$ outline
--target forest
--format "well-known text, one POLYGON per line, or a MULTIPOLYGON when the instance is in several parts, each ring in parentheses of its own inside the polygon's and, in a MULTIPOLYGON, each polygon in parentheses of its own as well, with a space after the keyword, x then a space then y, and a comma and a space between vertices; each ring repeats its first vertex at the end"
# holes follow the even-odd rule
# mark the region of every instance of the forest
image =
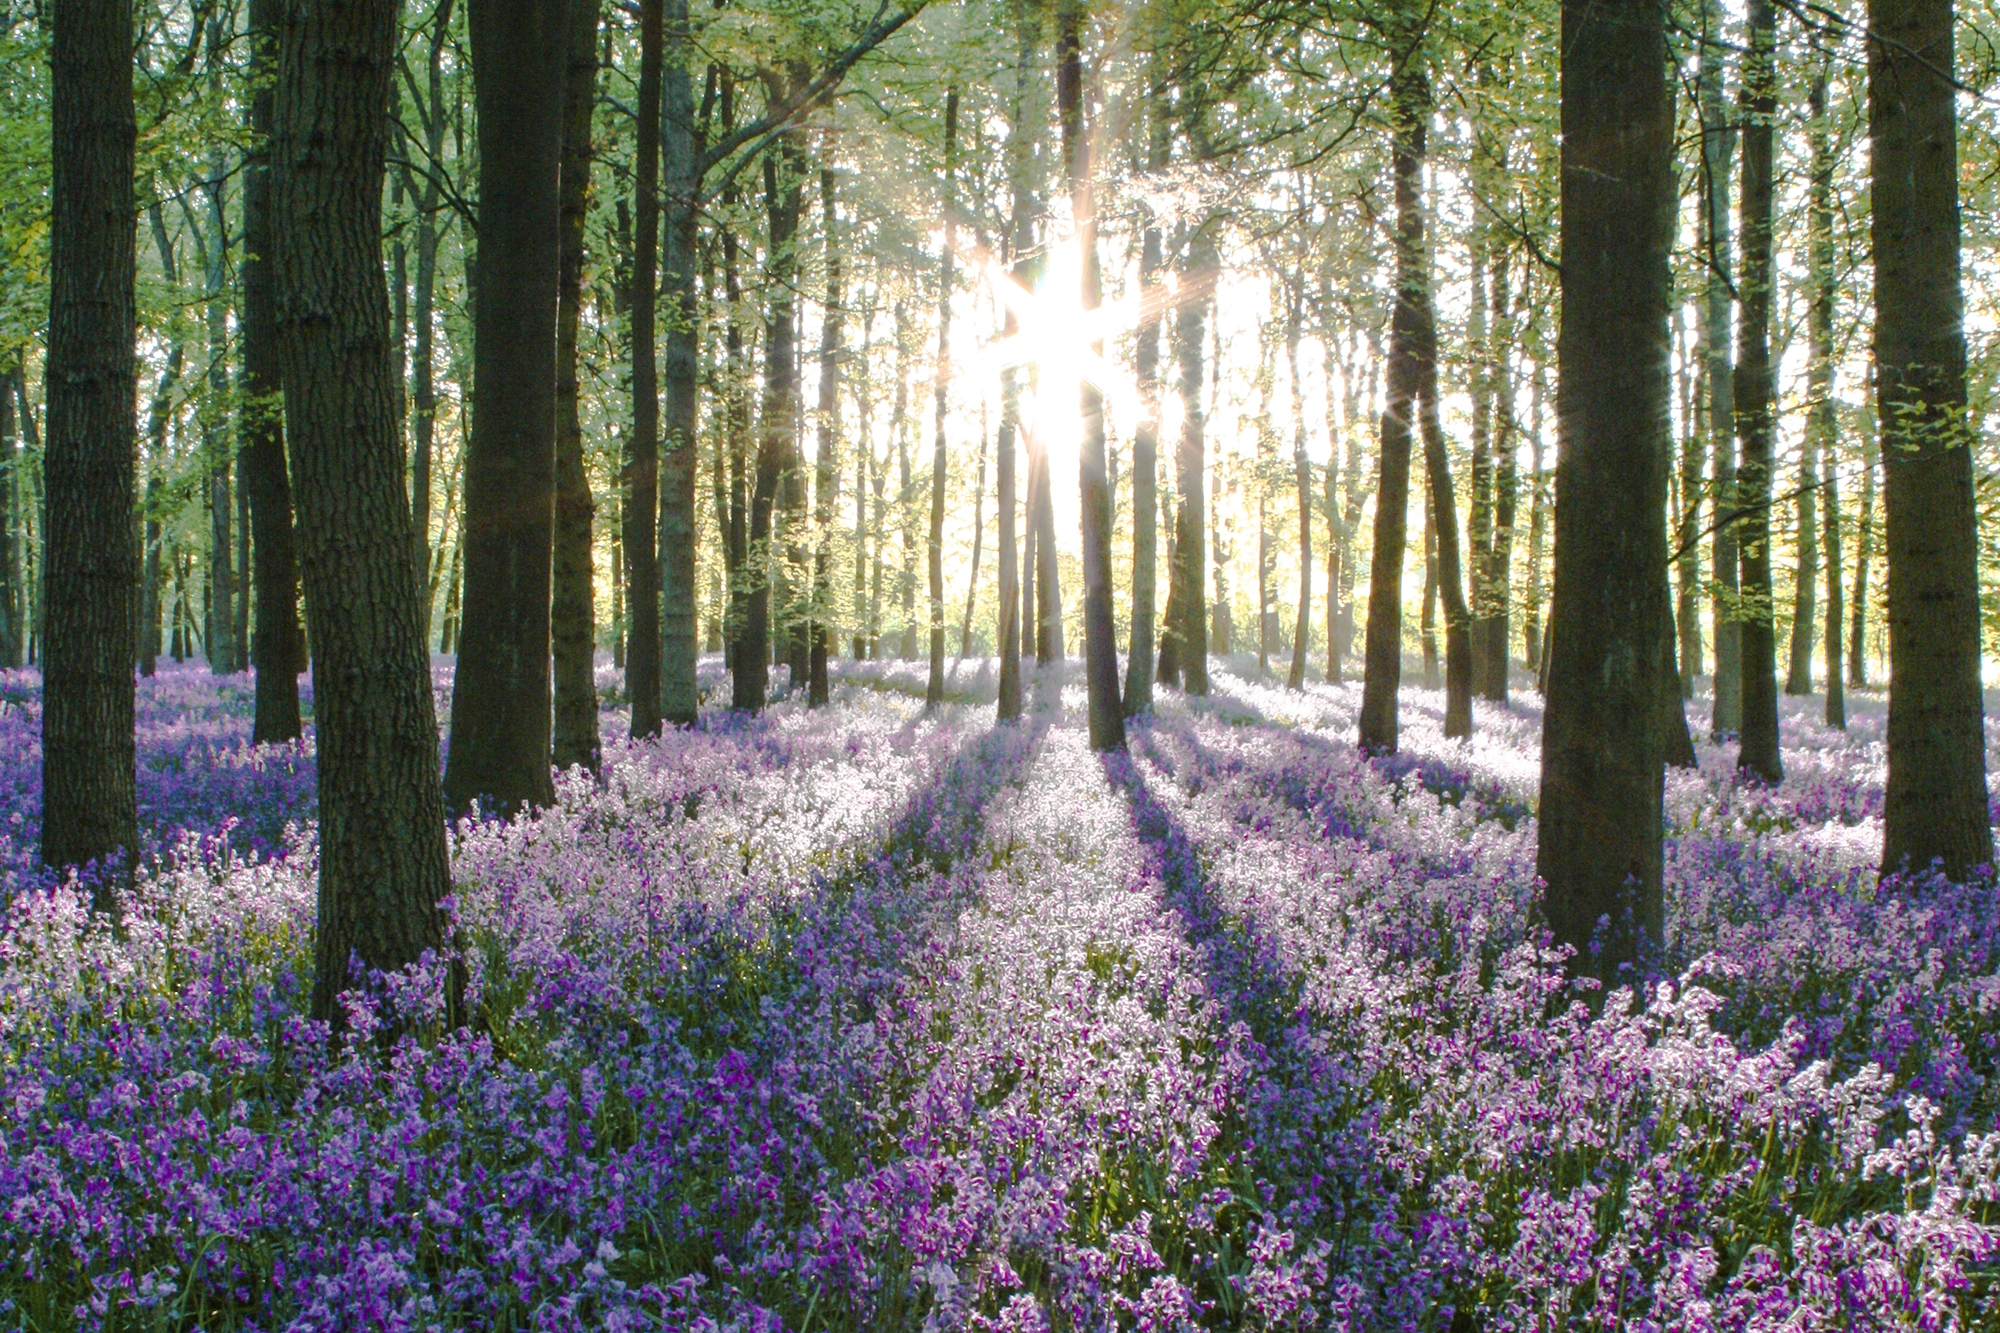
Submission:
POLYGON ((177 0, 173 0, 0 0, 0 1328, 28 1330, 1440 1330, 2000 1330, 2000 886, 1993 854, 2000 636, 2000 16, 1991 0, 177 0))

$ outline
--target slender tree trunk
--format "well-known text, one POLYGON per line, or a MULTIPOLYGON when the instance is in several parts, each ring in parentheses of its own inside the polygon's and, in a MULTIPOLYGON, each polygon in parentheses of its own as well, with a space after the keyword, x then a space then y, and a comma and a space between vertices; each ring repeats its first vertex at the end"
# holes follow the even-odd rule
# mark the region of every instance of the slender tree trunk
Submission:
POLYGON ((1287 679, 1288 689, 1303 690, 1311 637, 1313 547, 1311 522, 1313 490, 1305 423, 1305 402, 1298 355, 1303 323, 1304 293, 1302 285, 1293 291, 1287 329, 1287 351, 1290 376, 1294 433, 1293 460, 1299 520, 1300 544, 1300 592, 1294 631, 1293 656, 1287 679))
MULTIPOLYGON (((1819 484, 1818 455, 1822 441, 1810 421, 1802 441, 1798 491, 1795 497, 1797 534, 1791 631, 1785 693, 1796 697, 1813 693, 1811 665, 1815 638, 1819 546, 1816 520, 1819 484)), ((1809 419, 1814 408, 1808 407, 1809 419)))
MULTIPOLYGON (((1122 705, 1127 717, 1151 711, 1153 682, 1156 669, 1156 627, 1159 497, 1158 493, 1161 390, 1159 371, 1163 302, 1158 292, 1164 261, 1164 241, 1158 217, 1148 209, 1141 237, 1140 282, 1141 316, 1134 343, 1134 369, 1139 406, 1133 430, 1133 548, 1131 633, 1122 705)), ((1166 80, 1160 56, 1149 60, 1146 109, 1149 172, 1162 173, 1168 164, 1172 131, 1166 108, 1166 80)))
POLYGON ((1741 564, 1742 738, 1738 767, 1774 784, 1783 777, 1778 742, 1774 615, 1770 544, 1771 471, 1775 428, 1775 374, 1769 350, 1769 328, 1774 294, 1773 215, 1775 196, 1773 157, 1776 106, 1774 0, 1750 0, 1750 46, 1745 62, 1741 201, 1742 259, 1735 399, 1741 462, 1736 498, 1742 516, 1737 525, 1741 564))
POLYGON ((625 553, 627 621, 626 674, 633 738, 654 738, 661 730, 660 568, 655 553, 659 502, 660 405, 656 327, 660 225, 660 151, 664 0, 641 0, 639 20, 640 58, 634 175, 634 222, 632 276, 630 295, 632 422, 627 455, 623 462, 623 528, 620 539, 625 553))
POLYGON ((834 650, 834 636, 829 622, 832 612, 831 551, 834 499, 842 478, 839 397, 844 352, 842 238, 838 223, 835 174, 829 169, 821 169, 820 182, 826 257, 826 283, 819 362, 818 432, 815 486, 816 522, 809 705, 818 708, 830 701, 829 656, 834 650))
MULTIPOLYGON (((309 6, 282 6, 270 163, 278 337, 313 660, 320 827, 320 871, 312 1016, 338 1024, 345 1015, 338 998, 354 981, 350 958, 371 969, 399 969, 446 945, 442 899, 451 889, 437 766, 437 729, 425 646, 418 632, 417 592, 390 345, 390 311, 382 273, 380 210, 399 7, 393 0, 347 0, 309 6)), ((448 999, 447 1025, 462 1022, 455 985, 448 999)))
POLYGON ((1847 681, 1850 688, 1862 688, 1868 685, 1865 649, 1866 618, 1870 563, 1874 540, 1873 527, 1876 466, 1870 431, 1864 429, 1861 455, 1862 491, 1856 541, 1856 554, 1851 633, 1848 646, 1847 681))
MULTIPOLYGON (((1112 520, 1111 486, 1106 474, 1106 442, 1103 389, 1087 376, 1080 383, 1080 516, 1089 743, 1094 752, 1123 752, 1126 741, 1120 689, 1112 600, 1111 536, 1112 520)), ((1084 0, 1064 0, 1057 12, 1058 104, 1062 129, 1062 151, 1081 260, 1080 312, 1087 318, 1102 304, 1093 178, 1094 156, 1085 133, 1082 52, 1084 0)), ((1091 349, 1101 357, 1104 349, 1100 341, 1091 349)))
POLYGON ((1837 297, 1833 221, 1833 177, 1835 162, 1826 106, 1832 54, 1822 50, 1809 96, 1811 161, 1810 168, 1809 258, 1811 277, 1808 449, 1816 448, 1824 458, 1823 508, 1827 603, 1823 637, 1827 676, 1826 723, 1837 728, 1845 728, 1845 706, 1841 657, 1843 621, 1842 557, 1837 474, 1837 427, 1834 398, 1834 324, 1837 297))
MULTIPOLYGON (((1439 569, 1435 510, 1429 503, 1427 490, 1424 500, 1425 525, 1424 532, 1425 576, 1420 617, 1420 638, 1424 675, 1424 688, 1434 690, 1442 687, 1439 644, 1436 634, 1436 623, 1439 594, 1439 569)), ((1428 488, 1428 470, 1425 483, 1428 488)))
POLYGON ((1951 0, 1871 1, 1868 7, 1872 213, 1871 228, 1875 266, 1875 359, 1883 461, 1890 672, 1882 871, 1921 870, 1936 862, 1955 881, 1991 871, 1993 843, 1984 761, 1976 511, 1960 273, 1960 239, 1951 0))
POLYGON ((1660 675, 1668 639, 1664 486, 1671 438, 1668 336, 1670 261, 1677 197, 1672 161, 1675 123, 1661 0, 1565 0, 1561 41, 1562 270, 1557 421, 1561 435, 1556 496, 1555 581, 1539 812, 1537 869, 1545 884, 1542 908, 1557 943, 1573 948, 1570 969, 1614 985, 1629 981, 1661 943, 1663 761, 1659 696, 1675 687, 1660 675))
POLYGON ((741 661, 744 696, 740 706, 759 712, 765 704, 772 647, 771 605, 775 570, 782 558, 773 535, 773 519, 794 455, 796 400, 795 354, 796 314, 792 293, 797 271, 796 235, 802 204, 804 149, 801 130, 790 130, 780 137, 776 156, 766 158, 764 183, 769 245, 767 268, 770 295, 766 326, 764 390, 750 519, 748 560, 752 576, 744 650, 741 661))
POLYGON ((1421 337, 1421 415, 1430 503, 1436 519, 1439 585, 1445 622, 1445 670, 1446 708, 1443 732, 1448 739, 1471 736, 1472 659, 1471 618, 1465 599, 1456 510, 1447 451, 1440 424, 1437 395, 1435 326, 1427 285, 1423 293, 1421 337))
MULTIPOLYGON (((1206 417, 1203 396, 1203 346, 1210 301, 1204 294, 1178 310, 1172 339, 1182 402, 1182 427, 1176 450, 1176 488, 1178 503, 1173 541, 1166 639, 1172 655, 1163 647, 1158 678, 1164 683, 1181 684, 1188 694, 1204 696, 1209 693, 1207 609, 1204 590, 1206 581, 1205 448, 1206 417)), ((1204 220, 1188 239, 1186 281, 1212 281, 1218 262, 1215 228, 1220 221, 1212 217, 1204 220)))
POLYGON ((970 655, 971 645, 970 633, 976 600, 977 583, 984 543, 984 482, 990 438, 986 405, 982 401, 980 442, 975 464, 973 524, 973 538, 965 610, 961 625, 961 645, 959 655, 961 659, 970 655))
MULTIPOLYGON (((866 587, 870 556, 877 549, 870 519, 871 475, 873 464, 872 329, 876 308, 872 284, 862 309, 862 333, 858 372, 854 378, 857 403, 857 417, 854 548, 855 553, 852 592, 852 655, 857 662, 868 657, 870 611, 866 587)), ((872 483, 880 486, 878 477, 872 483)))
MULTIPOLYGON (((48 439, 45 457, 47 618, 44 663, 42 863, 54 870, 104 859, 137 854, 133 662, 138 570, 131 526, 136 500, 136 316, 134 170, 136 127, 132 88, 133 17, 129 0, 67 0, 52 10, 50 286, 47 389, 48 439)), ((108 875, 97 884, 95 907, 110 908, 112 883, 108 875)))
MULTIPOLYGON (((410 485, 414 552, 421 585, 420 625, 427 638, 435 602, 433 570, 442 566, 430 549, 430 535, 437 407, 434 332, 437 262, 441 235, 437 216, 442 205, 442 183, 434 170, 426 174, 419 198, 415 243, 416 259, 412 303, 414 327, 411 391, 413 450, 410 485)), ((442 59, 449 37, 454 0, 440 0, 433 14, 427 64, 428 99, 422 115, 429 164, 443 162, 446 115, 442 59)))
MULTIPOLYGON (((184 370, 184 347, 176 321, 170 334, 168 355, 150 404, 144 457, 147 475, 143 522, 143 569, 140 593, 139 663, 142 676, 155 675, 160 647, 160 549, 167 502, 164 487, 168 434, 174 416, 172 396, 184 370)), ((0 418, 7 426, 0 444, 6 451, 5 508, 10 538, 17 508, 19 454, 14 444, 13 415, 18 366, 0 384, 0 418)), ((21 666, 24 639, 16 565, 10 550, 1 567, 8 583, 1 611, 6 621, 6 637, 0 644, 0 662, 9 667, 21 666)), ((248 229, 259 220, 250 203, 250 192, 264 190, 261 176, 255 179, 257 156, 246 162, 246 254, 243 266, 245 293, 245 369, 248 374, 254 336, 251 327, 251 289, 256 282, 258 258, 248 229)), ((164 281, 170 290, 178 288, 178 265, 158 201, 147 210, 164 281)), ((268 319, 268 283, 266 279, 263 310, 268 319)), ((257 33, 258 10, 252 10, 252 30, 257 33)), ((265 92, 266 116, 268 126, 268 96, 265 92)))
POLYGON ((1544 367, 1537 364, 1531 392, 1531 499, 1528 588, 1524 624, 1524 656, 1529 670, 1536 673, 1539 682, 1542 673, 1544 628, 1542 609, 1545 597, 1543 574, 1548 516, 1549 480, 1544 468, 1544 406, 1546 399, 1546 375, 1544 367))
POLYGON ((666 208, 662 282, 667 314, 662 369, 666 408, 659 476, 658 575, 662 609, 660 615, 660 708, 665 723, 692 726, 700 711, 697 683, 698 650, 696 481, 699 463, 700 353, 700 310, 695 283, 698 250, 700 163, 706 138, 697 122, 691 66, 696 56, 687 0, 666 0, 664 20, 667 49, 663 76, 661 137, 666 208))
MULTIPOLYGON (((1474 639, 1474 652, 1483 662, 1474 672, 1483 698, 1505 705, 1509 698, 1512 559, 1518 498, 1517 428, 1511 363, 1515 337, 1510 252, 1497 242, 1493 262, 1493 309, 1489 371, 1494 407, 1494 438, 1493 517, 1484 583, 1486 603, 1478 612, 1482 628, 1474 639)), ((1507 161, 1503 152, 1499 166, 1504 173, 1507 161)))
MULTIPOLYGON (((253 739, 260 743, 296 740, 302 729, 297 680, 299 670, 298 570, 295 563, 292 496, 285 458, 283 385, 278 346, 277 301, 272 264, 275 247, 268 142, 273 130, 273 92, 265 75, 276 63, 278 0, 253 0, 249 12, 253 92, 250 105, 251 149, 245 163, 243 202, 245 248, 242 260, 242 433, 238 457, 239 483, 249 498, 257 607, 253 648, 256 682, 253 739)), ((157 531, 149 544, 149 574, 157 584, 157 531)), ((157 624, 150 641, 157 648, 157 624)))
POLYGON ((1382 423, 1358 746, 1369 754, 1395 754, 1398 742, 1398 707, 1402 649, 1402 569, 1406 537, 1411 444, 1422 380, 1420 340, 1426 288, 1421 191, 1428 89, 1418 50, 1407 51, 1389 93, 1394 113, 1393 161, 1396 205, 1396 289, 1387 366, 1387 398, 1382 423))
POLYGON ((555 379, 555 505, 550 612, 553 680, 552 762, 561 771, 577 765, 596 775, 601 765, 595 673, 594 573, 592 555, 594 504, 585 465, 579 404, 578 329, 582 301, 586 219, 592 166, 591 123, 596 87, 600 0, 567 0, 570 6, 561 149, 555 379))
POLYGON ((1723 96, 1727 50, 1724 13, 1720 0, 1702 0, 1703 41, 1697 89, 1698 111, 1702 126, 1701 185, 1707 273, 1702 344, 1705 351, 1714 470, 1713 504, 1718 520, 1714 525, 1712 559, 1714 571, 1713 628, 1715 667, 1711 732, 1717 739, 1742 729, 1742 645, 1738 595, 1738 527, 1728 516, 1737 512, 1734 370, 1730 342, 1730 315, 1733 302, 1729 179, 1738 131, 1728 118, 1723 96))
POLYGON ((934 392, 934 442, 926 555, 929 580, 928 622, 929 674, 926 689, 926 707, 935 708, 943 702, 945 634, 942 550, 946 484, 948 479, 947 420, 951 374, 950 344, 954 251, 957 242, 954 189, 957 155, 958 88, 954 85, 948 88, 944 110, 944 170, 943 185, 944 243, 939 263, 938 321, 938 356, 934 392))

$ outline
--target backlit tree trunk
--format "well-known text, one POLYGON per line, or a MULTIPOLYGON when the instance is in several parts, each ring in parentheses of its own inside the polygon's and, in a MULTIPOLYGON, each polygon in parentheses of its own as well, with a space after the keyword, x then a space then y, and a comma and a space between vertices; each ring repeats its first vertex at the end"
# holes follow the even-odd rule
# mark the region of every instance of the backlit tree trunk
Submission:
POLYGON ((957 164, 957 129, 959 93, 955 85, 948 89, 944 109, 944 167, 943 184, 944 242, 939 264, 938 320, 938 353, 934 383, 934 441, 926 551, 929 582, 928 619, 929 672, 926 689, 926 707, 936 707, 943 702, 945 641, 943 563, 943 533, 948 466, 947 451, 947 421, 951 375, 951 298, 954 279, 954 249, 957 239, 953 185, 957 164))

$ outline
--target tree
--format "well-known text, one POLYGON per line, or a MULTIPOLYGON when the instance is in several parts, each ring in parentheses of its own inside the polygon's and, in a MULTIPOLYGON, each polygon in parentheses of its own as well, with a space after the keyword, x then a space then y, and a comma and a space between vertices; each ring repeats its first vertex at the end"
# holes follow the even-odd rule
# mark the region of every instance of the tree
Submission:
POLYGON ((843 269, 840 248, 845 240, 839 228, 835 173, 824 168, 819 176, 826 252, 826 282, 819 364, 818 440, 814 497, 817 538, 814 559, 813 610, 809 692, 809 706, 820 707, 829 703, 829 657, 835 646, 831 626, 831 541, 834 502, 841 476, 839 399, 844 348, 843 269))
POLYGON ((1775 290, 1773 223, 1775 195, 1773 148, 1777 102, 1775 11, 1773 0, 1750 0, 1749 15, 1750 43, 1744 70, 1740 212, 1743 252, 1740 283, 1735 405, 1741 464, 1735 496, 1740 557, 1741 731, 1738 768, 1773 784, 1783 777, 1778 738, 1776 658, 1770 540, 1771 473, 1775 427, 1775 372, 1770 356, 1769 329, 1775 290))
POLYGON ((1975 512, 1963 323, 1951 0, 1869 1, 1869 120, 1876 315, 1874 347, 1882 461, 1890 669, 1883 872, 1938 865, 1958 880, 1992 865, 1993 845, 1984 762, 1975 512))
POLYGON ((465 584, 445 793, 453 809, 488 801, 503 815, 551 803, 550 585, 554 493, 555 366, 559 236, 559 181, 568 39, 568 0, 469 0, 468 10, 477 110, 480 216, 473 305, 475 391, 465 465, 465 584))
POLYGON ((1402 564, 1406 542, 1410 452, 1423 379, 1420 341, 1428 308, 1428 287, 1423 246, 1422 175, 1429 90, 1414 40, 1402 54, 1389 91, 1394 126, 1392 154, 1396 208, 1395 238, 1396 288, 1390 323, 1386 402, 1383 410, 1358 742, 1364 753, 1395 754, 1398 741, 1397 695, 1400 683, 1402 647, 1402 564))
POLYGON ((1554 588, 1536 866, 1545 886, 1543 908, 1556 942, 1573 947, 1572 969, 1613 983, 1658 944, 1661 932, 1663 763, 1656 695, 1676 686, 1661 677, 1665 580, 1664 452, 1670 447, 1668 342, 1669 262, 1677 202, 1672 162, 1675 123, 1661 0, 1564 0, 1561 40, 1561 268, 1554 588))
POLYGON ((947 419, 951 373, 951 300, 954 277, 954 249, 957 243, 954 188, 957 161, 957 127, 961 94, 955 84, 948 88, 943 113, 944 146, 943 178, 944 243, 939 262, 938 321, 938 355, 934 389, 934 443, 926 553, 929 582, 928 619, 929 672, 926 689, 926 706, 934 708, 943 702, 945 629, 944 622, 943 538, 948 471, 947 448, 947 419))
POLYGON ((699 311, 694 282, 698 253, 700 158, 708 137, 696 119, 690 65, 695 56, 687 0, 670 0, 663 15, 669 47, 662 80, 660 137, 666 201, 663 286, 668 313, 663 364, 666 413, 660 472, 658 578, 660 592, 659 707, 664 722, 690 726, 698 715, 695 529, 695 475, 697 470, 699 403, 699 311))
POLYGON ((1701 191, 1705 270, 1705 306, 1700 343, 1704 355, 1709 431, 1713 456, 1713 506, 1715 514, 1712 553, 1715 583, 1712 605, 1715 666, 1711 731, 1716 738, 1738 732, 1742 725, 1741 678, 1742 645, 1738 608, 1739 554, 1733 516, 1737 505, 1734 373, 1730 339, 1730 311, 1733 303, 1729 176, 1738 131, 1726 115, 1724 95, 1727 49, 1721 0, 1702 0, 1702 40, 1697 97, 1702 132, 1701 191))
MULTIPOLYGON (((1080 380, 1080 500, 1089 740, 1092 749, 1101 753, 1122 751, 1125 747, 1111 591, 1111 499, 1107 476, 1103 388, 1086 375, 1080 380)), ((1080 258, 1081 280, 1079 310, 1086 319, 1102 304, 1093 180, 1093 154, 1084 132, 1082 41, 1084 0, 1065 0, 1057 14, 1058 103, 1062 129, 1062 149, 1080 258)), ((1092 350, 1102 356, 1101 342, 1092 350)))
POLYGON ((403 967, 445 944, 442 900, 451 886, 437 764, 437 729, 410 537, 381 247, 381 204, 398 12, 397 0, 330 0, 322 4, 281 6, 270 161, 278 335, 314 675, 320 829, 320 873, 312 1011, 317 1019, 341 1022, 340 994, 351 984, 350 959, 377 970, 403 967))
MULTIPOLYGON (((1164 240, 1159 219, 1149 207, 1142 228, 1140 270, 1142 313, 1134 344, 1134 368, 1140 415, 1133 428, 1133 556, 1131 633, 1122 706, 1127 717, 1151 711, 1153 678, 1156 666, 1157 534, 1159 508, 1158 485, 1158 453, 1161 391, 1159 371, 1162 328, 1162 303, 1158 290, 1165 261, 1164 240)), ((1148 141, 1147 171, 1160 173, 1167 165, 1172 133, 1165 104, 1167 91, 1158 51, 1148 57, 1145 112, 1148 141)))
POLYGON ((594 506, 585 466, 579 405, 578 334, 591 168, 591 120, 595 97, 600 0, 571 0, 561 146, 555 381, 555 504, 550 609, 553 681, 552 760, 559 770, 578 765, 595 774, 601 765, 595 673, 594 579, 591 550, 594 506))
POLYGON ((1833 181, 1835 158, 1828 122, 1828 87, 1832 52, 1822 50, 1809 98, 1811 142, 1809 240, 1811 280, 1808 447, 1818 449, 1825 459, 1821 501, 1826 557, 1826 611, 1823 636, 1828 688, 1824 716, 1828 726, 1845 728, 1845 704, 1841 655, 1843 623, 1842 545, 1836 448, 1838 432, 1834 399, 1834 328, 1837 294, 1835 266, 1833 181))
MULTIPOLYGON (((300 635, 291 489, 285 462, 282 387, 271 257, 275 243, 270 198, 269 140, 273 130, 273 95, 268 75, 275 63, 277 0, 251 0, 249 17, 252 94, 249 109, 251 147, 244 163, 242 290, 242 405, 237 477, 251 505, 256 605, 255 634, 252 649, 256 677, 253 740, 259 743, 294 740, 302 733, 297 683, 300 635)), ((158 533, 149 534, 148 557, 156 570, 158 533)), ((150 630, 157 650, 157 619, 150 630)))
POLYGON ((658 736, 661 726, 660 565, 647 556, 656 549, 659 475, 660 409, 656 338, 657 281, 661 194, 659 190, 664 10, 662 0, 641 0, 639 12, 640 61, 634 174, 635 214, 630 295, 632 419, 621 476, 623 495, 622 547, 626 555, 627 647, 626 678, 631 710, 630 733, 635 739, 658 736))
MULTIPOLYGON (((42 863, 61 869, 137 853, 133 674, 138 567, 131 523, 136 503, 136 256, 134 184, 136 121, 132 88, 133 18, 130 0, 67 0, 53 8, 51 42, 51 180, 47 446, 45 458, 47 608, 44 646, 42 863)), ((109 877, 97 882, 96 906, 110 907, 109 877)))

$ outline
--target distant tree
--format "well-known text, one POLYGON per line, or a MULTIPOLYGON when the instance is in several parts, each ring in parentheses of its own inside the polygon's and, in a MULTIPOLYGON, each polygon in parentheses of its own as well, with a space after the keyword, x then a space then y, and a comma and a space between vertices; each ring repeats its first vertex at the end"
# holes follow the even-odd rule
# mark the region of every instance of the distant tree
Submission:
POLYGON ((1673 166, 1675 127, 1662 0, 1564 0, 1561 40, 1561 268, 1554 588, 1538 822, 1537 869, 1546 886, 1542 904, 1556 942, 1574 947, 1573 970, 1614 982, 1661 940, 1663 762, 1658 694, 1678 687, 1663 676, 1666 624, 1665 453, 1671 446, 1668 322, 1671 247, 1678 201, 1673 166))
POLYGON ((664 26, 663 0, 640 0, 638 16, 640 55, 637 95, 636 147, 633 168, 635 216, 629 296, 632 414, 621 478, 623 494, 622 545, 625 554, 627 625, 626 681, 631 710, 630 733, 635 739, 658 736, 661 726, 659 565, 647 555, 656 549, 658 504, 660 413, 656 328, 657 282, 660 227, 659 185, 664 26))
POLYGON ((928 625, 929 669, 926 690, 926 706, 935 707, 943 702, 945 634, 944 615, 943 534, 948 473, 947 424, 951 377, 951 302, 954 279, 954 251, 957 241, 955 178, 958 163, 957 134, 960 94, 955 84, 948 88, 943 111, 943 178, 944 241, 939 262, 937 371, 934 380, 934 443, 926 553, 929 580, 928 625))
POLYGON ((1702 0, 1702 39, 1697 88, 1697 107, 1702 130, 1700 190, 1704 271, 1704 311, 1700 343, 1706 380, 1709 434, 1713 458, 1713 509, 1717 516, 1712 539, 1714 672, 1711 732, 1716 738, 1737 733, 1742 727, 1741 669, 1742 651, 1738 601, 1739 556, 1734 515, 1737 507, 1734 369, 1729 320, 1733 308, 1730 169, 1739 130, 1724 106, 1724 87, 1729 49, 1721 0, 1702 0))
POLYGON ((312 1012, 317 1019, 344 1021, 339 997, 354 981, 349 962, 380 969, 399 968, 444 945, 449 866, 437 766, 437 728, 410 536, 380 228, 389 107, 397 41, 398 0, 326 0, 321 4, 280 6, 270 176, 278 339, 312 655, 318 761, 319 885, 312 1012))
POLYGON ((1874 346, 1884 482, 1890 669, 1883 872, 1939 864, 1953 878, 1966 878, 1994 861, 1984 759, 1976 516, 1961 277, 1952 0, 1872 0, 1868 7, 1872 222, 1876 313, 1874 346))
POLYGON ((477 110, 480 210, 473 303, 474 392, 465 462, 465 584, 444 792, 454 810, 485 801, 504 814, 553 802, 551 759, 550 591, 554 495, 555 369, 563 88, 570 49, 567 0, 468 0, 468 14, 477 110))
MULTIPOLYGON (((134 184, 133 17, 130 0, 63 0, 51 13, 51 194, 46 456, 46 613, 44 653, 42 862, 61 869, 137 851, 133 674, 139 565, 132 523, 136 505, 136 249, 134 184)), ((99 881, 96 906, 110 907, 109 878, 99 881)))

